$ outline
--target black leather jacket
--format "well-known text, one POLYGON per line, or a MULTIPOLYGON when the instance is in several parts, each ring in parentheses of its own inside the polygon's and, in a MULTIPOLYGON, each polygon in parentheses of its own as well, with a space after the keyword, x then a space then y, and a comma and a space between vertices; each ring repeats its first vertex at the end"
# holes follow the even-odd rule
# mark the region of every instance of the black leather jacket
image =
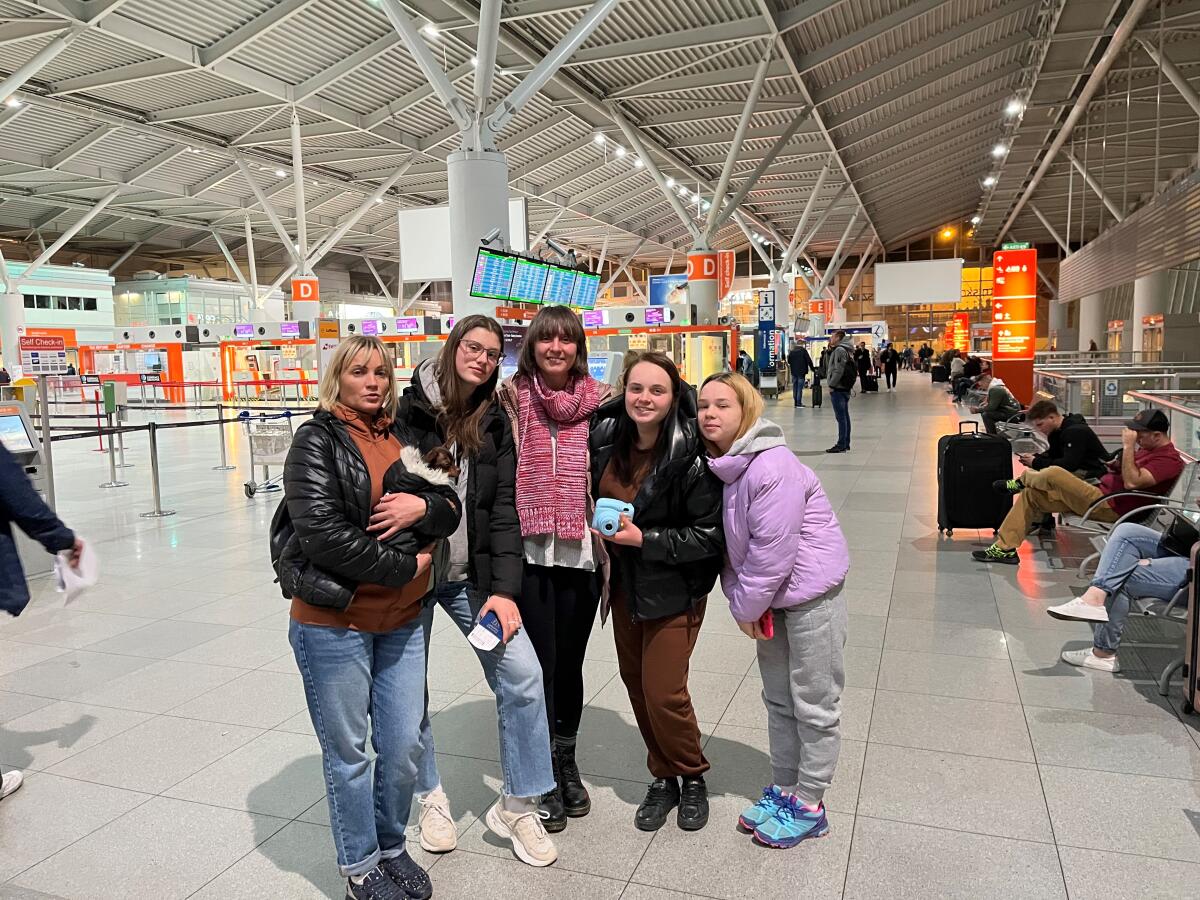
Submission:
MULTIPOLYGON (((275 515, 271 530, 271 555, 284 597, 296 597, 315 606, 344 610, 348 608, 359 584, 375 584, 401 588, 413 579, 417 565, 415 555, 402 552, 366 531, 371 513, 371 486, 369 469, 343 422, 329 412, 320 411, 298 428, 286 460, 283 479, 285 496, 275 515)), ((427 513, 413 528, 436 539, 454 533, 462 511, 437 492, 426 494, 427 513)), ((394 428, 402 444, 427 450, 428 436, 405 426, 394 428)))
MULTIPOLYGON (((721 569, 724 551, 722 520, 722 483, 709 471, 697 426, 695 390, 687 385, 678 405, 677 415, 663 424, 669 430, 666 456, 656 461, 643 481, 634 502, 633 521, 643 532, 643 545, 639 550, 607 543, 608 552, 619 560, 619 568, 634 620, 651 620, 681 614, 708 596, 721 569)), ((593 418, 589 440, 593 495, 598 498, 599 483, 613 452, 618 420, 624 414, 624 396, 617 396, 599 408, 593 418)))

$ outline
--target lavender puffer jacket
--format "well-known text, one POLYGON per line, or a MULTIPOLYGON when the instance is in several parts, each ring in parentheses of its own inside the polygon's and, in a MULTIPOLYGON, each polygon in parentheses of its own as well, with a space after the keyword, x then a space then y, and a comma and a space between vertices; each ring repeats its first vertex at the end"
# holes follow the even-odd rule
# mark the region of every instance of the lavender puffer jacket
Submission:
POLYGON ((762 418, 721 457, 710 460, 710 468, 724 484, 723 496, 727 559, 720 580, 735 620, 752 623, 769 608, 788 608, 818 598, 844 581, 850 563, 847 545, 834 512, 814 471, 800 462, 787 446, 780 426, 762 418))

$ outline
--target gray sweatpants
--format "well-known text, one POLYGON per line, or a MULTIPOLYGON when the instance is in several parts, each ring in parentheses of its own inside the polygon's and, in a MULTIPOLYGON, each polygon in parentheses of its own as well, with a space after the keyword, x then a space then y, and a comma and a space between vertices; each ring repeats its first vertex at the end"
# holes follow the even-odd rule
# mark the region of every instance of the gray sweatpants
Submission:
POLYGON ((830 785, 840 753, 841 696, 845 681, 843 651, 847 635, 848 613, 840 585, 822 597, 786 610, 774 610, 775 637, 757 642, 758 665, 763 682, 763 698, 767 711, 773 783, 786 787, 794 786, 795 793, 805 804, 819 804, 830 785))

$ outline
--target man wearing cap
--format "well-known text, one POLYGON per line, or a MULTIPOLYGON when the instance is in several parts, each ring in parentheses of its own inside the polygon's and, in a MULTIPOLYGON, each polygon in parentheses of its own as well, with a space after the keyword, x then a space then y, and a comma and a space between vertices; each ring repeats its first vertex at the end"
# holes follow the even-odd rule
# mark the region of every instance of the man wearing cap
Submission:
MULTIPOLYGON (((973 551, 973 557, 981 562, 1019 563, 1016 549, 1025 538, 1032 524, 1047 514, 1066 512, 1081 516, 1096 502, 1110 495, 1125 491, 1135 491, 1163 496, 1168 495, 1184 468, 1183 459, 1169 437, 1169 420, 1161 410, 1141 410, 1126 426, 1122 433, 1122 450, 1108 466, 1097 487, 1056 465, 1039 471, 1027 470, 1019 478, 993 482, 994 490, 1015 495, 1013 507, 1002 523, 996 540, 986 549, 973 551)), ((1146 496, 1114 497, 1091 512, 1095 521, 1112 522, 1122 515, 1154 501, 1146 496)))

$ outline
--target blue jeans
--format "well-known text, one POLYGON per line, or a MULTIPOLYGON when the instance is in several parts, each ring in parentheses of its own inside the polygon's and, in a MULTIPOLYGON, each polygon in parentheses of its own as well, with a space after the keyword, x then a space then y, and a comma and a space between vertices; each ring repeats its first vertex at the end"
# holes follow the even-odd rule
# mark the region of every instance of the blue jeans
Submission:
POLYGON ((1147 527, 1131 523, 1123 523, 1112 532, 1101 555, 1096 574, 1090 583, 1109 594, 1105 603, 1110 621, 1094 626, 1094 646, 1098 649, 1114 652, 1118 649, 1132 599, 1151 598, 1169 601, 1185 583, 1189 562, 1186 558, 1168 554, 1161 546, 1161 533, 1147 527))
POLYGON ((794 397, 794 406, 802 406, 803 393, 805 382, 805 376, 801 375, 792 377, 792 385, 794 397))
MULTIPOLYGON (((474 648, 488 683, 495 694, 498 718, 500 758, 504 782, 504 792, 510 796, 532 798, 550 792, 555 786, 551 759, 541 666, 528 636, 522 629, 507 643, 487 652, 474 648)), ((468 581, 443 583, 436 589, 435 599, 465 636, 474 627, 476 616, 469 598, 475 590, 468 581)), ((421 753, 417 786, 420 793, 431 791, 440 783, 430 722, 427 712, 421 724, 421 753)), ((430 605, 421 617, 428 649, 435 606, 430 605)))
POLYGON ((425 683, 424 644, 419 620, 392 632, 377 634, 290 622, 289 636, 303 680, 310 714, 321 747, 331 825, 341 874, 349 877, 366 874, 383 860, 404 853, 406 828, 417 774, 425 683), (368 718, 376 757, 373 768, 367 750, 368 718))
POLYGON ((830 396, 838 426, 838 438, 836 446, 846 449, 850 449, 851 425, 849 410, 850 395, 848 391, 838 390, 830 390, 830 396))

